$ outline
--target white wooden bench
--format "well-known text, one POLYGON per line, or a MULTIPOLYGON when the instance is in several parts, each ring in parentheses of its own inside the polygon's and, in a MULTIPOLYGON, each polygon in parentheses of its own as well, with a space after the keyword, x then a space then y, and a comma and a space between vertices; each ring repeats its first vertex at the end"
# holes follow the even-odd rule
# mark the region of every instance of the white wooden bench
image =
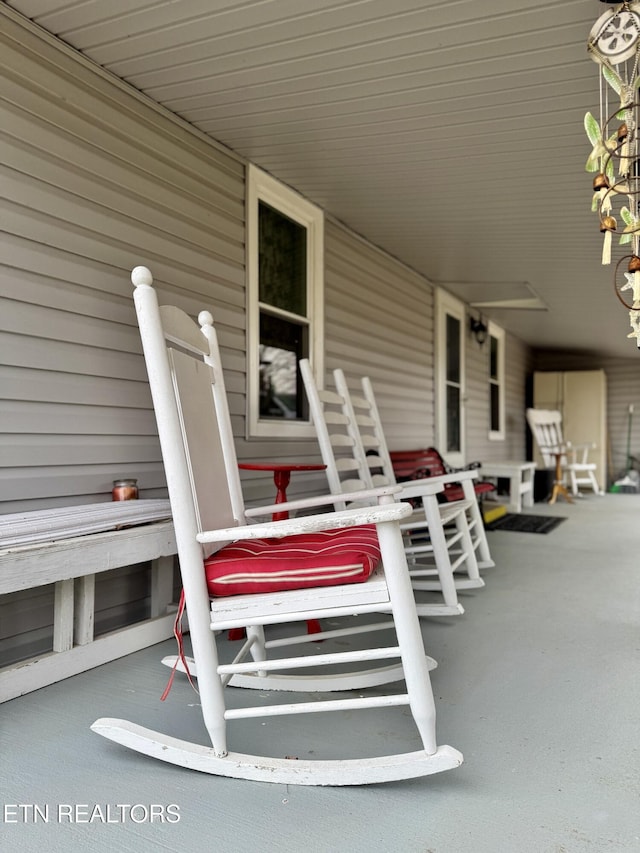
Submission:
POLYGON ((491 499, 506 504, 507 510, 514 513, 520 513, 524 507, 529 509, 533 504, 533 488, 536 463, 532 462, 507 461, 503 462, 483 462, 481 468, 481 475, 488 479, 494 479, 503 478, 509 480, 509 491, 508 496, 497 495, 491 499))
POLYGON ((0 669, 0 702, 6 701, 161 641, 171 636, 173 628, 173 556, 177 550, 168 500, 138 500, 121 502, 109 502, 0 516, 0 595, 54 583, 53 648, 51 652, 0 669), (97 573, 151 561, 150 617, 143 621, 94 638, 95 582, 97 573))

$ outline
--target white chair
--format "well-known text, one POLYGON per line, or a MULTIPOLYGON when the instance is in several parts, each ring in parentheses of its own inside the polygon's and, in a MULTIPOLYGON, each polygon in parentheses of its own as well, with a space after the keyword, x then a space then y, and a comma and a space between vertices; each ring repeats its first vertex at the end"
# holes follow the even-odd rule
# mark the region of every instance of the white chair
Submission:
POLYGON ((529 408, 526 412, 526 418, 546 467, 555 470, 555 480, 550 503, 554 503, 559 494, 568 497, 567 488, 567 478, 572 495, 579 496, 581 486, 591 488, 595 494, 604 494, 596 478, 597 464, 588 461, 589 451, 595 449, 595 444, 591 443, 575 445, 563 437, 562 418, 560 411, 529 408))
MULTIPOLYGON (((255 524, 247 524, 247 516, 332 503, 332 495, 248 511, 244 509, 213 319, 207 311, 199 314, 199 326, 177 307, 159 306, 149 270, 139 266, 133 270, 134 297, 168 485, 201 707, 211 746, 178 739, 123 720, 104 718, 93 723, 92 730, 131 749, 176 765, 218 775, 285 784, 350 785, 417 777, 457 767, 463 759, 457 749, 436 745, 434 699, 399 526, 412 508, 394 500, 394 489, 377 489, 378 505, 255 524), (420 748, 405 753, 362 758, 316 759, 278 758, 227 751, 227 725, 235 720, 334 711, 337 726, 353 725, 354 745, 363 724, 361 709, 407 705, 420 739, 420 748), (344 689, 358 689, 359 696, 270 704, 271 688, 333 690, 336 678, 344 689), (265 640, 264 626, 299 623, 311 618, 346 621, 344 629, 265 640), (334 652, 313 646, 313 653, 297 652, 278 658, 275 651, 285 642, 303 648, 316 639, 359 634, 353 649, 334 652), (227 685, 232 678, 251 678, 265 687, 252 707, 229 707, 227 685), (390 613, 397 641, 389 647, 364 643, 369 627, 367 614, 390 613), (247 641, 231 664, 220 663, 218 644, 224 642, 226 628, 247 626, 247 641), (371 683, 380 685, 399 678, 405 680, 395 693, 367 690, 366 665, 383 660, 386 673, 374 668, 371 683), (358 667, 345 677, 331 674, 336 665, 358 667), (302 669, 322 672, 317 675, 295 675, 302 669), (367 580, 365 571, 382 558, 367 580), (322 551, 313 543, 322 538, 322 551)), ((300 728, 292 725, 290 737, 300 728)))
MULTIPOLYGON (((495 563, 491 556, 478 499, 478 492, 476 488, 479 473, 477 469, 469 469, 416 480, 401 484, 406 488, 426 485, 425 481, 434 480, 444 486, 454 483, 462 488, 466 509, 467 523, 476 557, 477 567, 482 569, 493 567, 495 563)), ((376 465, 375 456, 379 457, 379 464, 384 479, 373 479, 374 485, 380 485, 384 482, 388 484, 396 484, 396 479, 372 385, 368 376, 361 379, 363 398, 352 396, 352 401, 357 402, 360 408, 359 424, 363 442, 366 449, 371 451, 374 458, 369 460, 369 465, 376 465)), ((403 491, 401 500, 406 495, 403 491)))
MULTIPOLYGON (((418 602, 419 616, 436 616, 457 615, 464 612, 457 595, 457 588, 474 588, 484 586, 484 582, 480 577, 465 515, 467 502, 439 505, 437 496, 444 486, 433 479, 420 481, 418 486, 404 484, 400 487, 404 499, 419 498, 422 506, 402 528, 405 532, 405 548, 410 560, 410 570, 413 589, 425 591, 441 591, 444 601, 430 603, 418 602), (468 577, 457 581, 452 572, 459 567, 466 568, 468 577), (410 530, 420 530, 422 535, 418 542, 410 536, 410 530), (420 565, 420 558, 426 558, 428 565, 420 565), (424 535, 425 527, 428 531, 428 540, 424 535)), ((335 508, 342 509, 349 504, 344 492, 374 487, 374 479, 344 376, 340 370, 334 371, 336 391, 316 387, 308 359, 300 361, 301 372, 331 492, 340 496, 335 508)), ((382 475, 377 478, 380 485, 391 486, 382 475)))
MULTIPOLYGON (((447 536, 447 544, 453 572, 457 590, 484 587, 478 568, 493 567, 474 484, 478 477, 477 469, 455 473, 421 478, 402 483, 401 500, 420 499, 421 492, 436 483, 443 486, 455 482, 463 489, 464 499, 445 504, 438 504, 440 516, 446 533, 455 524, 456 532, 447 536)), ((361 378, 362 394, 351 394, 342 369, 333 372, 337 390, 346 400, 351 416, 355 421, 371 475, 371 486, 397 485, 395 474, 371 383, 368 377, 361 378)), ((424 569, 424 557, 435 556, 423 507, 418 507, 411 519, 400 525, 410 542, 404 546, 410 560, 410 569, 415 589, 438 589, 437 581, 426 580, 427 576, 437 574, 434 569, 424 569)), ((443 497, 439 491, 437 498, 443 497)))

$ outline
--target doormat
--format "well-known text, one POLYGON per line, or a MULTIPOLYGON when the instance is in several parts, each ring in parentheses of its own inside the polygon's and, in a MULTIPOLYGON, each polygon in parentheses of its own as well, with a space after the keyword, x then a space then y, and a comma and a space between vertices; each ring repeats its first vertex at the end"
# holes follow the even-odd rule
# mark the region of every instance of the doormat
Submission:
POLYGON ((547 534, 557 527, 567 517, 556 517, 532 515, 508 513, 494 522, 486 525, 486 529, 491 531, 496 530, 506 530, 520 532, 547 534))

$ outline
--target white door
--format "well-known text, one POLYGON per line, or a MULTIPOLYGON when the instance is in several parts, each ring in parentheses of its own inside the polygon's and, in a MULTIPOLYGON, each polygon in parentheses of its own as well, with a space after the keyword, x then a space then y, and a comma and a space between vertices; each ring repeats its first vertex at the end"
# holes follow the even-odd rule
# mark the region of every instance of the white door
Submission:
POLYGON ((465 305, 444 291, 436 291, 436 417, 437 446, 447 462, 455 467, 465 465, 465 419, 464 408, 466 396, 465 381, 465 305))

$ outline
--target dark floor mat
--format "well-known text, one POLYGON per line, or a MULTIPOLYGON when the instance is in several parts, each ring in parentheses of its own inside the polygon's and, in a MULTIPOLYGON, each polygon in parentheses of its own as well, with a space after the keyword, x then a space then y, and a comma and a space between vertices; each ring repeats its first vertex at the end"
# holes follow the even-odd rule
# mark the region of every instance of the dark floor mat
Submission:
POLYGON ((518 532, 536 533, 547 534, 558 526, 563 521, 567 519, 564 517, 558 517, 518 514, 508 513, 490 524, 486 525, 486 529, 491 531, 498 530, 506 530, 518 532))

